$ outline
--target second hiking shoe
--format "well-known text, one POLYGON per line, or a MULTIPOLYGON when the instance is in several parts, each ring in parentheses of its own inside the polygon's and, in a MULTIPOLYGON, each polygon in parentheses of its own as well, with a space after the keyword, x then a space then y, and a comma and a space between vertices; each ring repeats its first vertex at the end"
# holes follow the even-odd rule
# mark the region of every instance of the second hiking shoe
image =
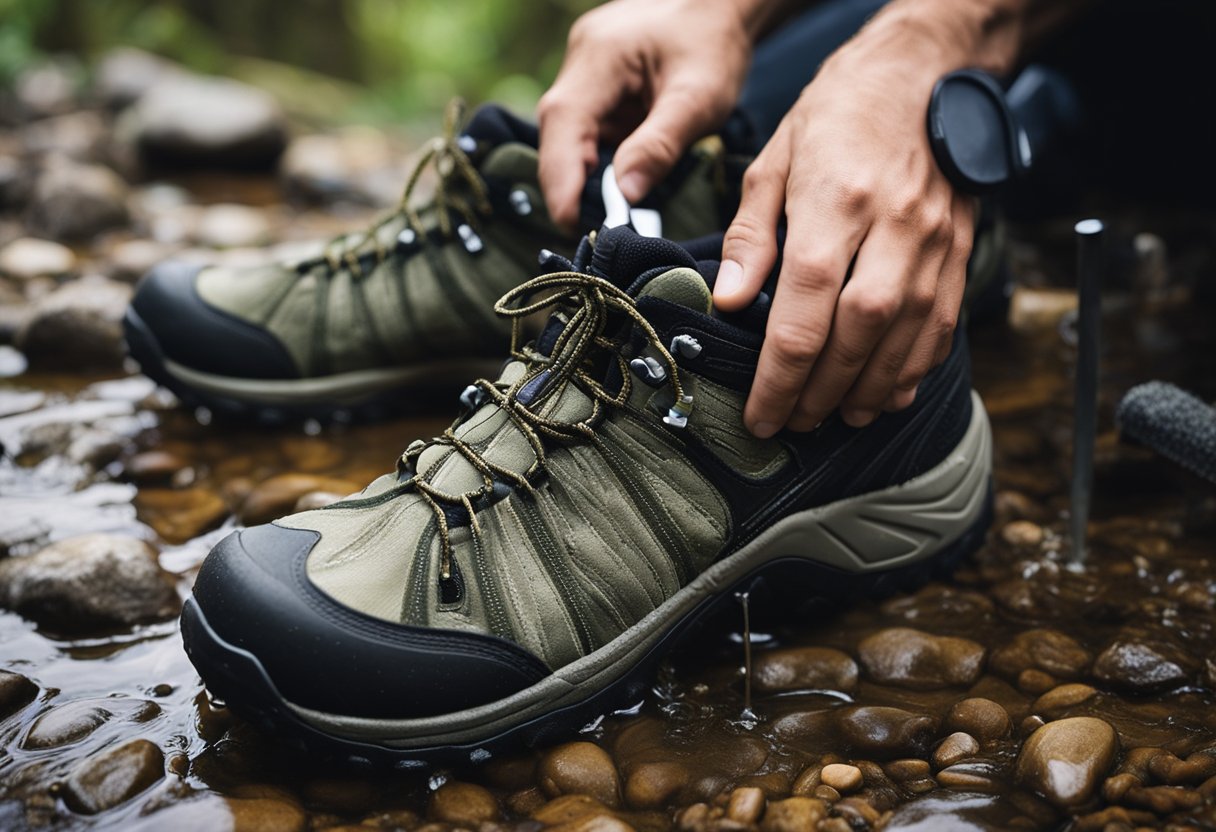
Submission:
MULTIPOLYGON (((155 268, 141 283, 123 322, 129 350, 146 374, 172 390, 188 405, 273 421, 283 417, 326 417, 342 411, 371 415, 400 400, 400 391, 425 381, 466 379, 497 367, 509 343, 509 325, 492 314, 492 301, 533 274, 541 248, 572 251, 577 241, 558 230, 549 218, 537 183, 537 129, 498 107, 484 107, 461 130, 459 108, 450 108, 443 136, 428 145, 406 187, 400 209, 366 231, 336 240, 318 257, 255 268, 204 268, 171 261, 155 268), (414 193, 422 171, 433 165, 438 175, 434 198, 420 202, 414 193)), ((648 203, 669 236, 689 239, 721 228, 730 200, 724 200, 726 154, 709 145, 690 152, 648 203)), ((592 177, 584 196, 584 221, 590 229, 603 221, 602 173, 592 177)))
POLYGON ((927 375, 912 406, 855 430, 833 415, 813 432, 756 439, 743 427, 742 412, 761 346, 767 307, 763 299, 741 314, 722 319, 710 311, 716 261, 696 261, 683 247, 617 227, 583 243, 573 263, 551 255, 544 273, 508 293, 495 308, 511 322, 550 309, 549 322, 536 342, 518 347, 496 381, 480 380, 461 396, 467 411, 442 437, 410 445, 391 472, 343 502, 231 534, 205 560, 181 620, 186 648, 208 687, 234 709, 298 741, 352 758, 409 764, 421 760, 481 758, 506 745, 558 738, 606 712, 643 699, 655 664, 667 647, 710 609, 762 578, 789 591, 788 606, 885 592, 924 578, 980 545, 989 521, 991 436, 984 408, 970 387, 969 358, 961 331, 946 362, 927 375))

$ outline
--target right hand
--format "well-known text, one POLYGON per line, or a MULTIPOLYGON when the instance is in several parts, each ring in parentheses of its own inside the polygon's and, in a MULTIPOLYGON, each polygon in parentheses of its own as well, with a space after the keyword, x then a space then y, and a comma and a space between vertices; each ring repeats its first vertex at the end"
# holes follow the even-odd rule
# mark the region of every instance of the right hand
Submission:
POLYGON ((573 230, 578 223, 581 194, 589 171, 597 164, 599 144, 620 144, 613 160, 619 187, 627 200, 636 205, 667 174, 692 143, 724 123, 740 92, 751 58, 751 37, 735 3, 707 3, 702 0, 615 0, 582 15, 571 28, 566 55, 556 81, 539 103, 539 178, 552 219, 559 225, 573 230))

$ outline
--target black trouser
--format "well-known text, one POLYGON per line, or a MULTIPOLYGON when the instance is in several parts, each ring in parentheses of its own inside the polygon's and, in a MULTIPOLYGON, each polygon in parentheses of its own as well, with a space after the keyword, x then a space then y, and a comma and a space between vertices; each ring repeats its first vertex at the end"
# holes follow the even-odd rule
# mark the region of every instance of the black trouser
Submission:
MULTIPOLYGON (((1216 5, 1212 0, 1105 0, 1047 43, 1029 60, 1055 68, 1071 80, 1079 95, 1085 119, 1082 133, 1066 150, 1068 160, 1039 172, 1040 211, 1068 210, 1064 193, 1101 191, 1178 206, 1212 207, 1216 193, 1216 5), (1062 189, 1059 177, 1071 179, 1062 189)), ((883 5, 882 0, 828 0, 785 24, 759 45, 738 107, 761 142, 768 138, 827 56, 849 38, 883 5)))

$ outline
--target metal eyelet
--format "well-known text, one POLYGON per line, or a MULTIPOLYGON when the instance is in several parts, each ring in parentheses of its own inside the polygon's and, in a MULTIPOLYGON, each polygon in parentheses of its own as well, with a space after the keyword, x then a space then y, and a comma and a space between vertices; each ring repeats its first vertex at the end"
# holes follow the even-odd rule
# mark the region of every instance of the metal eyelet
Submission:
POLYGON ((418 239, 417 233, 411 227, 406 227, 397 235, 397 243, 398 247, 404 250, 408 250, 412 249, 417 245, 418 239))
POLYGON ((470 384, 464 389, 459 398, 460 403, 471 412, 477 410, 484 402, 486 398, 485 391, 479 386, 475 384, 470 384))
POLYGON ((670 344, 669 351, 673 354, 688 359, 696 358, 702 352, 702 348, 698 341, 691 335, 681 334, 674 337, 670 344))
POLYGON ((667 380, 667 371, 659 361, 652 357, 647 356, 632 359, 629 365, 632 372, 640 378, 643 382, 652 387, 659 387, 667 380))
POLYGON ((467 134, 461 134, 457 140, 457 145, 461 151, 467 154, 474 153, 477 149, 477 143, 475 139, 467 134))
POLYGON ((478 254, 484 250, 484 244, 482 240, 470 226, 466 224, 462 224, 457 227, 457 232, 467 252, 474 255, 478 254))
POLYGON ((529 196, 527 192, 521 189, 516 189, 511 192, 509 196, 509 200, 512 207, 516 214, 522 217, 530 215, 533 211, 533 207, 529 196))
POLYGON ((663 422, 668 425, 675 428, 682 429, 686 427, 688 422, 688 418, 692 411, 693 396, 689 395, 684 395, 682 399, 671 406, 668 411, 667 415, 663 417, 663 422))

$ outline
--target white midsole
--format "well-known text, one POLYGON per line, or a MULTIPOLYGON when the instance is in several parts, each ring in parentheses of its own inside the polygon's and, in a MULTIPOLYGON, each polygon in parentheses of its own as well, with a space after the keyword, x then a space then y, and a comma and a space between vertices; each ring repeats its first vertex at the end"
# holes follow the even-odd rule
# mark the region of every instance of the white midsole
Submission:
POLYGON ((973 415, 963 439, 941 464, 905 483, 786 516, 735 553, 714 564, 643 619, 604 646, 512 696, 459 712, 415 719, 377 719, 337 715, 286 703, 300 719, 327 733, 402 750, 435 746, 471 744, 551 711, 582 700, 621 677, 678 621, 708 598, 722 592, 770 560, 802 556, 853 573, 889 570, 927 559, 965 534, 979 519, 984 510, 992 469, 992 439, 988 418, 978 394, 972 393, 973 415))

